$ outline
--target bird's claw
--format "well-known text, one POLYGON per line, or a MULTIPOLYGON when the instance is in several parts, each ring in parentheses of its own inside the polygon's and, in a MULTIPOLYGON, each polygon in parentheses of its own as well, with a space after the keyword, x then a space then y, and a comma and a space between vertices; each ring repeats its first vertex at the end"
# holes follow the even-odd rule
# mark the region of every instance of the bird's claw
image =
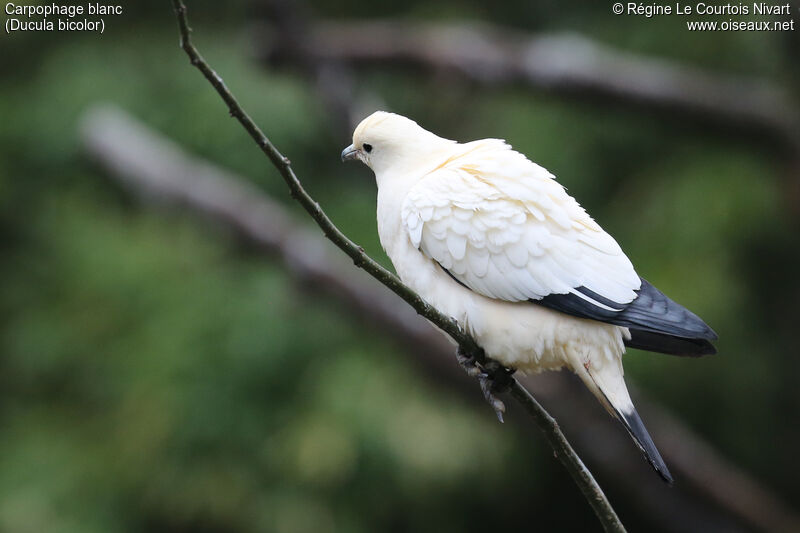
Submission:
POLYGON ((486 367, 486 372, 491 378, 492 392, 497 393, 502 393, 508 391, 513 380, 512 376, 517 371, 514 369, 505 367, 492 360, 487 363, 486 367))
POLYGON ((483 374, 481 370, 478 366, 476 361, 474 357, 466 355, 463 351, 459 348, 456 355, 458 361, 460 365, 470 377, 477 377, 483 374))
POLYGON ((494 393, 495 385, 495 380, 489 375, 485 373, 481 373, 478 377, 479 384, 486 400, 493 409, 498 419, 501 423, 505 423, 503 417, 506 409, 503 401, 497 398, 494 393))
POLYGON ((482 370, 473 356, 468 356, 460 348, 457 352, 457 359, 459 363, 469 376, 477 378, 485 399, 491 406, 500 422, 504 422, 505 405, 503 401, 496 397, 495 394, 505 392, 509 388, 514 370, 506 368, 494 361, 489 361, 482 370))

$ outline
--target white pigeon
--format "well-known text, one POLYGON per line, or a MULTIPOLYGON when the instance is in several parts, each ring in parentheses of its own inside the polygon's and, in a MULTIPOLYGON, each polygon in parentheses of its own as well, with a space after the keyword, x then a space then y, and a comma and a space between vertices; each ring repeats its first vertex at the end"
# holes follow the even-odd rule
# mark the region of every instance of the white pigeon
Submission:
POLYGON ((671 475, 635 409, 623 380, 622 356, 627 346, 669 354, 695 356, 713 353, 716 334, 701 319, 640 278, 616 241, 606 233, 544 168, 532 162, 500 139, 484 139, 463 144, 439 137, 404 116, 378 111, 360 122, 353 135, 353 143, 342 152, 342 160, 360 160, 373 170, 377 181, 377 222, 380 241, 402 281, 443 314, 452 317, 481 344, 487 354, 507 367, 530 373, 567 367, 577 374, 610 413, 620 420, 652 466, 670 484, 671 475))

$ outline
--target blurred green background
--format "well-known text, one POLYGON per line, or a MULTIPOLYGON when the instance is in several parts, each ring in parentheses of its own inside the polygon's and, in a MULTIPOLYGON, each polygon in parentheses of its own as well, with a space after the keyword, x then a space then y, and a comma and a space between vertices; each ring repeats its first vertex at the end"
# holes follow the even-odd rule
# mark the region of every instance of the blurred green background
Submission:
MULTIPOLYGON (((104 35, 39 33, 0 35, 0 530, 17 532, 186 531, 366 532, 371 531, 580 531, 598 528, 592 513, 539 435, 498 425, 489 409, 426 378, 395 343, 364 327, 335 302, 292 287, 283 266, 243 250, 226 232, 181 211, 148 211, 111 182, 83 153, 78 135, 78 117, 94 101, 112 101, 200 156, 241 174, 295 211, 277 174, 179 49, 176 24, 169 1, 126 2, 124 15, 107 19, 104 35)), ((357 84, 446 138, 501 137, 549 169, 622 245, 642 275, 707 320, 720 334, 719 355, 696 361, 634 352, 625 359, 629 378, 709 441, 719 453, 778 493, 792 507, 799 503, 796 453, 800 445, 797 328, 800 279, 798 167, 771 142, 628 108, 543 94, 521 85, 486 87, 406 69, 374 67, 357 71, 357 84)), ((384 262, 374 224, 375 185, 368 170, 339 162, 339 152, 350 140, 341 135, 304 74, 290 68, 266 69, 254 62, 249 26, 258 11, 248 2, 190 2, 196 44, 276 145, 290 157, 299 176, 343 231, 384 262)), ((622 49, 685 61, 718 71, 769 78, 798 94, 797 35, 773 33, 688 33, 675 20, 614 17, 605 2, 406 2, 401 5, 316 0, 305 6, 316 17, 495 22, 527 31, 574 31, 622 49)), ((630 530, 658 531, 660 527, 615 488, 615 479, 600 477, 630 530)))

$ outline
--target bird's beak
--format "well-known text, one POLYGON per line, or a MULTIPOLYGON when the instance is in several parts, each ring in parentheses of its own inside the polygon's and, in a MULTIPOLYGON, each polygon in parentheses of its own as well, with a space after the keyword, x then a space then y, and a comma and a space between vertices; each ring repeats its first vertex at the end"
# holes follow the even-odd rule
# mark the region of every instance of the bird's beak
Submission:
POLYGON ((341 155, 341 159, 343 162, 358 159, 360 151, 351 144, 342 151, 341 155))

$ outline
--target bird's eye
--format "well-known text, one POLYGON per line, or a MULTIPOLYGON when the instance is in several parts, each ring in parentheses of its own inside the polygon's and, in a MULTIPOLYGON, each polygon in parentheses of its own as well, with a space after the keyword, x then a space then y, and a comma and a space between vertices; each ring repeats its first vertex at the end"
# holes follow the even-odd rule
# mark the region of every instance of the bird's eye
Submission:
POLYGON ((371 152, 373 148, 371 144, 369 144, 365 143, 364 145, 363 143, 363 148, 366 153, 370 153, 371 152))

